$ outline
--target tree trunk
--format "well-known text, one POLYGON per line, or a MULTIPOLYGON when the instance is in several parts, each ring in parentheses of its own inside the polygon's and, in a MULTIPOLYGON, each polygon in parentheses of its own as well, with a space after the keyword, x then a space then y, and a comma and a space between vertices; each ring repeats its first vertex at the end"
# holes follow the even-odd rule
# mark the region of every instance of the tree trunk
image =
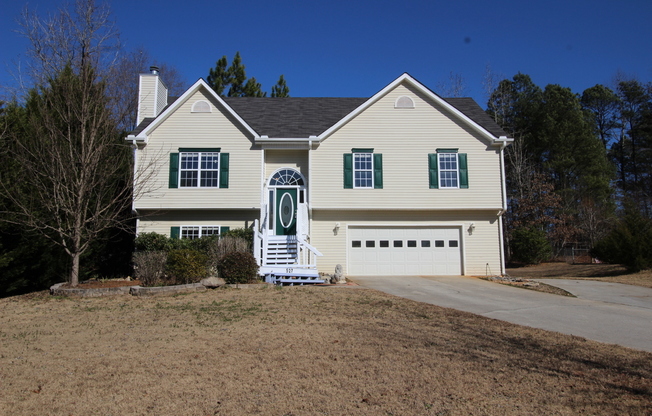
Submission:
POLYGON ((80 259, 80 253, 78 252, 73 252, 75 253, 71 253, 72 261, 72 266, 70 278, 70 284, 74 287, 78 285, 79 281, 80 259))

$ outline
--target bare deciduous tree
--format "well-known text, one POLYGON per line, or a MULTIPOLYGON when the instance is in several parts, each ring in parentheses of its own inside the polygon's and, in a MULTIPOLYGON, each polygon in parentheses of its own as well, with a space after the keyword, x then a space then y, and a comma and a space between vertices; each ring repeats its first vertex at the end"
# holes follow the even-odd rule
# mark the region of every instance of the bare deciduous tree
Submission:
POLYGON ((449 74, 449 78, 447 82, 441 82, 437 84, 437 91, 441 96, 449 98, 456 98, 463 97, 467 91, 467 86, 461 74, 455 73, 451 71, 449 74))
MULTIPOLYGON (((132 188, 134 175, 147 176, 152 174, 152 166, 142 166, 134 173, 131 163, 130 149, 121 136, 111 95, 107 91, 117 61, 114 54, 117 44, 116 35, 106 9, 96 7, 93 0, 78 0, 73 11, 64 10, 50 19, 41 19, 26 12, 23 27, 31 46, 33 76, 38 86, 31 90, 17 122, 4 134, 6 156, 11 163, 11 170, 1 180, 0 196, 10 203, 3 210, 1 219, 38 231, 64 249, 71 259, 70 283, 74 286, 79 282, 80 257, 105 230, 128 226, 132 196, 137 197, 141 190, 132 188)), ((148 183, 146 179, 140 178, 138 183, 148 183)))

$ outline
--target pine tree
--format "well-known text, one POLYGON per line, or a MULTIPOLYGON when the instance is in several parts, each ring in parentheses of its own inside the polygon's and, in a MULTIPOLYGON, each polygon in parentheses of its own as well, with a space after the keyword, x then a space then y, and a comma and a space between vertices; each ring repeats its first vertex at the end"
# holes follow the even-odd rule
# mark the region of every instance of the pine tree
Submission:
MULTIPOLYGON (((267 92, 262 92, 262 85, 253 77, 247 79, 245 67, 243 63, 239 52, 236 53, 229 67, 226 55, 217 61, 215 68, 210 69, 207 81, 210 87, 219 95, 224 97, 226 92, 226 96, 231 97, 267 97, 267 92)), ((272 89, 272 97, 285 97, 289 96, 289 89, 282 74, 277 84, 272 89)))
POLYGON ((282 74, 277 82, 277 84, 272 87, 271 96, 271 97, 275 97, 280 98, 289 97, 289 88, 286 83, 286 81, 283 74, 282 74))

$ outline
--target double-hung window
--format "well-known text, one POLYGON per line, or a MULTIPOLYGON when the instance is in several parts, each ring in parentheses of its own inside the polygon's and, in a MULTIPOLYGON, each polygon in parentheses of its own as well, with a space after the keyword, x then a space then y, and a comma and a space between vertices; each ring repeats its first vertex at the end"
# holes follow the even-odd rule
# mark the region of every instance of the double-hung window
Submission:
POLYGON ((449 189, 463 189, 468 188, 468 179, 467 156, 465 153, 458 153, 458 149, 437 149, 437 153, 429 154, 429 178, 430 188, 449 189))
POLYGON ((351 153, 344 154, 344 188, 371 189, 382 189, 383 185, 382 158, 382 154, 373 152, 373 149, 357 149, 353 148, 351 153))
POLYGON ((180 178, 179 187, 218 187, 219 183, 219 152, 182 152, 180 155, 180 178))
POLYGON ((190 226, 183 226, 171 227, 171 238, 192 239, 196 239, 216 235, 220 235, 225 233, 229 231, 229 227, 222 227, 215 225, 192 225, 190 226))
POLYGON ((458 153, 441 153, 436 156, 438 156, 439 172, 439 184, 440 188, 458 188, 459 186, 458 153))
POLYGON ((354 162, 353 170, 354 178, 354 188, 373 188, 373 164, 372 153, 353 153, 354 162))
POLYGON ((170 169, 169 188, 228 188, 229 176, 228 177, 229 163, 229 154, 221 152, 220 149, 180 148, 178 153, 170 153, 170 169))

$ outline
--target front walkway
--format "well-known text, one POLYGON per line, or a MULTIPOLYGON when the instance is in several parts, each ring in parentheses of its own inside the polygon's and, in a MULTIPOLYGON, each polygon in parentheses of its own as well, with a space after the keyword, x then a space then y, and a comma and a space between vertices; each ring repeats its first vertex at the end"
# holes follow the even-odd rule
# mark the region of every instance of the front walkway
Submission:
POLYGON ((507 286, 471 277, 459 276, 427 277, 409 277, 361 276, 350 278, 360 285, 417 301, 469 312, 513 323, 582 337, 594 340, 652 352, 652 289, 635 286, 584 280, 549 280, 545 282, 562 288, 574 294, 577 298, 567 297, 507 286))

